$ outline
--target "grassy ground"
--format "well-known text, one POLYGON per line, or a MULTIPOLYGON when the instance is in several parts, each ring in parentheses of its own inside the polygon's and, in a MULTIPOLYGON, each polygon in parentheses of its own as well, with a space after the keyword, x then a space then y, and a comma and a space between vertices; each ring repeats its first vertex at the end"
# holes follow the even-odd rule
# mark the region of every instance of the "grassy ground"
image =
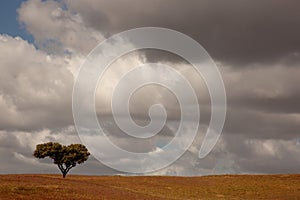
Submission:
POLYGON ((217 176, 195 177, 132 177, 110 176, 81 176, 69 175, 65 180, 58 175, 0 175, 0 199, 6 200, 19 199, 53 199, 58 200, 62 199, 66 200, 71 199, 120 199, 124 200, 129 199, 273 199, 300 199, 300 175, 235 175, 217 176))

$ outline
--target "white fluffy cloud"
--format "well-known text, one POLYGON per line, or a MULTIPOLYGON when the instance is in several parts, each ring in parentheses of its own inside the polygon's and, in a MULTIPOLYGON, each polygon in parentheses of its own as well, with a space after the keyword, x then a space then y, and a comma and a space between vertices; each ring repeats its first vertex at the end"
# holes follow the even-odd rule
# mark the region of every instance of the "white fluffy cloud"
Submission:
POLYGON ((33 0, 29 0, 22 4, 18 11, 19 16, 19 20, 26 28, 29 33, 33 35, 36 44, 41 48, 53 53, 60 53, 64 52, 71 53, 73 52, 86 54, 94 48, 103 38, 102 34, 89 27, 85 26, 79 14, 73 13, 68 10, 64 9, 62 4, 56 1, 48 0, 49 1, 33 0))
POLYGON ((0 52, 0 67, 1 71, 0 78, 0 106, 5 114, 1 116, 0 125, 2 129, 25 129, 29 130, 70 125, 73 121, 70 117, 71 111, 71 92, 73 81, 73 76, 69 69, 69 62, 67 58, 56 56, 52 56, 42 51, 37 49, 31 44, 18 37, 14 38, 6 35, 0 35, 0 41, 1 45, 0 52))

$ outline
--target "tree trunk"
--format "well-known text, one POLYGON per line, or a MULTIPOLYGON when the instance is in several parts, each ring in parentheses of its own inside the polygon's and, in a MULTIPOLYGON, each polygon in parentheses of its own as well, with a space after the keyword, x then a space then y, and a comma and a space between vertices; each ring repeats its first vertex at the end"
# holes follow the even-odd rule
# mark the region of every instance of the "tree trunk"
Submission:
POLYGON ((59 168, 63 175, 63 177, 64 179, 69 171, 73 166, 66 166, 66 168, 64 168, 62 164, 57 164, 59 168))

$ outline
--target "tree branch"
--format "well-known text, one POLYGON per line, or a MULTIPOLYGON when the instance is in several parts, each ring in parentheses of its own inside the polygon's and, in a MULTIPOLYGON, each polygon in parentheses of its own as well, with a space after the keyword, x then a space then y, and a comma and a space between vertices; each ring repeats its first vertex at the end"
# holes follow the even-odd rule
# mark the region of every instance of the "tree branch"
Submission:
POLYGON ((68 173, 71 168, 74 168, 71 166, 66 169, 66 173, 68 173))
POLYGON ((62 164, 57 164, 61 172, 64 173, 65 169, 63 168, 62 164))

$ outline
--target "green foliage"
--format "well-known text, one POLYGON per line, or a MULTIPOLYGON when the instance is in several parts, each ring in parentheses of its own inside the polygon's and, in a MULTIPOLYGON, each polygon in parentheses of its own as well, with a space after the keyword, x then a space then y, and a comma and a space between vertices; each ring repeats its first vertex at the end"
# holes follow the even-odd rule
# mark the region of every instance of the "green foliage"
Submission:
POLYGON ((61 171, 63 175, 64 178, 69 171, 69 170, 74 167, 78 164, 84 163, 88 158, 90 154, 85 146, 81 144, 72 144, 68 146, 60 145, 62 144, 51 142, 47 142, 49 143, 39 144, 37 145, 33 155, 37 158, 42 159, 46 157, 51 157, 49 158, 53 159, 54 164, 58 165, 58 166, 61 171))

